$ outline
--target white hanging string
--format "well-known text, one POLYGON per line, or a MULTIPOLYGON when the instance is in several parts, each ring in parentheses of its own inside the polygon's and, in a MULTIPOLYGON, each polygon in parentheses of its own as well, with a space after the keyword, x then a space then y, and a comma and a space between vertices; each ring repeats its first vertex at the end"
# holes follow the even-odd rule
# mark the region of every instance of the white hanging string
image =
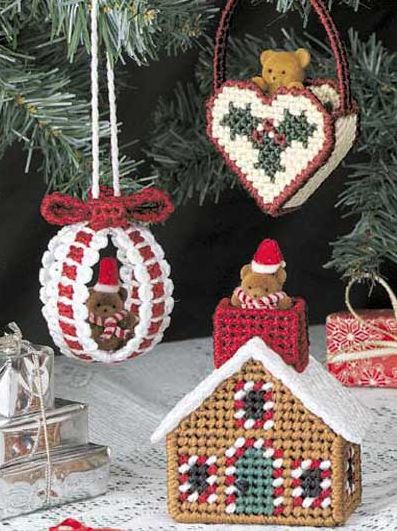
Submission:
POLYGON ((108 95, 110 114, 111 142, 111 156, 113 180, 113 188, 115 196, 120 196, 119 158, 118 140, 117 117, 116 101, 115 88, 114 73, 108 54, 107 59, 107 71, 108 91, 108 95))
MULTIPOLYGON (((91 100, 92 138, 92 197, 96 200, 99 196, 100 191, 99 184, 100 175, 99 168, 99 94, 98 71, 98 56, 99 52, 98 39, 98 22, 99 0, 92 0, 91 13, 91 91, 92 95, 91 100)), ((108 55, 107 58, 107 81, 110 118, 111 150, 112 173, 114 196, 120 196, 119 156, 118 141, 117 114, 115 88, 114 71, 108 55)))
POLYGON ((92 143, 92 197, 96 200, 99 196, 99 108, 98 95, 99 91, 98 84, 98 0, 92 0, 91 5, 91 99, 92 143))

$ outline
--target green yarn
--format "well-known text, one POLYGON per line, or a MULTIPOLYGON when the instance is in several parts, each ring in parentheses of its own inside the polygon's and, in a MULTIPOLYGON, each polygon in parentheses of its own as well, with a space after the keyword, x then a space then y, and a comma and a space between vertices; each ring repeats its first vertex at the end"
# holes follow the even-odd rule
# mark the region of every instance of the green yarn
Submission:
POLYGON ((251 105, 247 104, 245 108, 237 107, 231 102, 229 104, 229 113, 224 116, 221 122, 221 125, 230 127, 230 139, 235 140, 236 136, 245 136, 250 137, 253 130, 257 128, 261 121, 261 119, 254 117, 251 112, 251 105))
POLYGON ((236 500, 236 513, 250 515, 271 515, 274 509, 273 500, 273 479, 272 475, 273 471, 272 460, 268 459, 263 456, 263 450, 259 450, 254 448, 246 449, 245 454, 235 462, 236 472, 236 485, 238 490, 236 500))
POLYGON ((298 116, 291 114, 287 108, 284 112, 284 120, 277 129, 279 133, 285 134, 287 143, 288 145, 293 141, 300 141, 304 147, 307 148, 309 139, 317 129, 317 125, 309 123, 304 111, 298 116))
POLYGON ((235 140, 237 136, 244 136, 251 141, 252 145, 258 152, 258 161, 253 165, 257 169, 263 169, 266 175, 270 177, 271 182, 274 182, 275 178, 277 172, 284 172, 285 168, 281 163, 281 155, 291 144, 294 141, 300 142, 305 149, 307 150, 309 139, 317 129, 317 125, 309 123, 305 111, 302 111, 299 116, 294 115, 287 109, 284 110, 283 120, 277 127, 273 127, 271 132, 273 136, 269 136, 269 131, 258 132, 258 125, 262 123, 262 119, 253 116, 251 110, 251 105, 247 104, 245 108, 237 107, 231 102, 229 104, 229 112, 225 115, 219 124, 229 127, 231 140, 235 140))

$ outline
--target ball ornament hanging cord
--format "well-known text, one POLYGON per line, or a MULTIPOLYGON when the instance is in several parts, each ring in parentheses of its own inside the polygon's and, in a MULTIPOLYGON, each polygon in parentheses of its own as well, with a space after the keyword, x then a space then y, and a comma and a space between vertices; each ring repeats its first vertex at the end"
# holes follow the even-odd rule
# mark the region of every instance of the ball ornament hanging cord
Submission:
MULTIPOLYGON (((110 119, 112 175, 113 187, 100 186, 99 155, 98 47, 98 0, 92 0, 91 12, 92 172, 92 189, 86 202, 60 193, 50 194, 44 197, 41 207, 41 213, 48 222, 63 227, 49 242, 48 250, 43 255, 40 276, 41 289, 40 296, 43 303, 43 314, 54 342, 65 355, 90 362, 114 363, 133 358, 150 350, 162 339, 164 330, 168 327, 173 306, 173 283, 169 277, 170 267, 164 259, 164 252, 151 233, 148 224, 164 222, 173 211, 172 203, 167 193, 155 188, 148 188, 136 193, 123 196, 120 191, 116 104, 113 66, 107 55, 107 79, 110 119), (117 250, 117 259, 120 264, 120 289, 123 293, 124 308, 116 318, 110 315, 115 333, 120 329, 116 324, 127 312, 135 316, 136 323, 129 337, 120 348, 113 350, 102 350, 93 336, 87 304, 92 289, 87 286, 93 279, 93 268, 100 260, 100 251, 108 247, 110 241, 117 250)), ((104 326, 108 331, 112 329, 107 321, 104 326)))

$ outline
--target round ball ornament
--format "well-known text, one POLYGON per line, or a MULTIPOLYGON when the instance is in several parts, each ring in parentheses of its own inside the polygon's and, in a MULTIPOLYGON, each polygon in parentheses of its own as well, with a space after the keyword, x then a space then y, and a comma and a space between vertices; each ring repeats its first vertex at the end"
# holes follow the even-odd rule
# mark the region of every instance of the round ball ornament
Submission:
POLYGON ((167 194, 154 188, 126 196, 115 197, 111 188, 100 187, 101 193, 99 199, 88 198, 87 202, 58 193, 47 195, 43 201, 41 210, 43 217, 50 223, 64 226, 53 238, 43 256, 40 275, 41 289, 40 297, 44 305, 43 312, 54 342, 65 355, 90 362, 114 363, 133 358, 150 350, 162 339, 164 330, 168 327, 173 306, 173 284, 169 277, 170 268, 164 257, 164 252, 152 235, 147 223, 164 222, 174 209, 167 194), (115 247, 120 268, 120 282, 126 293, 124 309, 137 317, 137 323, 131 336, 122 347, 114 351, 102 350, 93 338, 87 303, 90 293, 89 285, 94 278, 94 266, 100 261, 100 252, 108 247, 110 242, 115 247))
POLYGON ((59 193, 48 194, 41 204, 41 213, 48 222, 63 227, 50 242, 42 260, 40 297, 44 305, 43 312, 54 342, 65 355, 89 362, 115 363, 134 358, 152 349, 161 339, 169 323, 173 304, 172 294, 173 284, 169 277, 170 271, 162 249, 153 236, 147 224, 165 221, 174 209, 168 194, 153 187, 137 193, 122 196, 120 181, 117 112, 113 61, 108 54, 106 63, 110 124, 110 140, 112 171, 112 188, 100 186, 100 157, 99 84, 98 62, 100 45, 98 28, 99 0, 92 0, 90 12, 91 18, 91 104, 92 126, 92 185, 90 195, 85 201, 59 193), (99 265, 98 281, 92 287, 95 264, 99 265), (116 257, 100 256, 108 253, 109 244, 116 250, 116 257))

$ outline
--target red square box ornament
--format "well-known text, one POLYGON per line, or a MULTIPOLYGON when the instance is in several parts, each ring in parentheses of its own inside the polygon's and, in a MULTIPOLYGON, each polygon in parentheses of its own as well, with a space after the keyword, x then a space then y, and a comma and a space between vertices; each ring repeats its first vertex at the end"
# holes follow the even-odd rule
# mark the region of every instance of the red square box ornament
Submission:
POLYGON ((326 328, 327 360, 328 369, 343 385, 350 386, 381 387, 397 387, 397 345, 391 346, 395 340, 393 336, 397 336, 397 320, 392 310, 386 309, 379 310, 363 310, 356 312, 364 322, 359 321, 348 311, 333 313, 327 317, 326 328), (344 361, 335 361, 339 359, 344 359, 344 361))
POLYGON ((293 365, 298 372, 302 372, 306 367, 308 363, 309 347, 306 304, 302 298, 294 298, 292 308, 285 310, 263 308, 259 309, 245 309, 233 306, 229 298, 223 298, 216 308, 213 321, 214 327, 214 364, 217 369, 234 355, 236 351, 252 337, 258 336, 268 344, 270 348, 279 354, 287 364, 293 365))

